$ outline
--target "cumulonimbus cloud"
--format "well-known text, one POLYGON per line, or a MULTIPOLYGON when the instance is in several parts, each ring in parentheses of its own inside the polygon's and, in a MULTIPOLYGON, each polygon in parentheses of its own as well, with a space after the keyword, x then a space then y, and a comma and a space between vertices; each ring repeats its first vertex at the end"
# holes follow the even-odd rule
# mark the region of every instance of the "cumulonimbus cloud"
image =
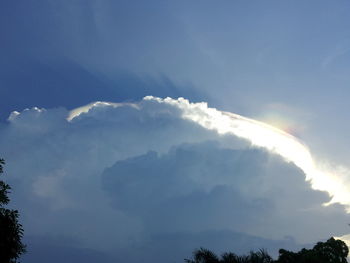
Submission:
POLYGON ((316 167, 308 149, 295 138, 270 126, 233 114, 210 108, 204 103, 191 103, 184 99, 145 97, 142 101, 134 103, 119 103, 97 102, 69 111, 65 109, 43 109, 35 108, 12 113, 7 124, 0 126, 0 140, 1 154, 6 160, 6 171, 9 175, 8 180, 15 192, 12 197, 13 205, 20 210, 26 235, 33 236, 37 247, 48 238, 53 247, 61 246, 68 238, 73 240, 65 251, 75 247, 106 253, 110 256, 127 255, 136 247, 140 249, 138 256, 123 262, 139 262, 141 258, 149 258, 149 262, 154 262, 150 249, 164 252, 163 259, 167 259, 171 247, 179 247, 187 240, 192 240, 188 247, 176 256, 183 257, 193 249, 196 243, 216 246, 212 241, 222 236, 227 244, 248 244, 257 239, 254 248, 265 246, 262 241, 269 247, 290 246, 298 242, 311 242, 334 235, 347 234, 347 214, 343 205, 333 203, 328 206, 322 204, 331 202, 331 198, 327 193, 312 189, 307 179, 311 179, 314 187, 318 177, 312 173, 316 167))
MULTIPOLYGON (((147 96, 143 100, 155 101, 161 104, 167 104, 181 109, 181 117, 195 122, 207 129, 214 130, 221 134, 231 134, 246 139, 255 146, 262 147, 272 152, 279 154, 288 161, 292 162, 304 171, 306 175, 306 180, 310 180, 314 189, 328 192, 332 197, 331 203, 338 202, 345 205, 350 206, 350 183, 346 180, 350 180, 350 171, 344 167, 339 166, 327 167, 327 164, 316 164, 307 146, 295 137, 281 130, 261 122, 228 112, 223 112, 213 108, 209 108, 207 103, 191 103, 187 100, 182 98, 177 99, 167 98, 163 99, 151 96, 147 96)), ((115 108, 124 104, 97 102, 77 109, 71 112, 68 118, 70 120, 82 113, 87 111, 92 108, 104 104, 115 108)), ((127 104, 136 108, 137 104, 127 104)))

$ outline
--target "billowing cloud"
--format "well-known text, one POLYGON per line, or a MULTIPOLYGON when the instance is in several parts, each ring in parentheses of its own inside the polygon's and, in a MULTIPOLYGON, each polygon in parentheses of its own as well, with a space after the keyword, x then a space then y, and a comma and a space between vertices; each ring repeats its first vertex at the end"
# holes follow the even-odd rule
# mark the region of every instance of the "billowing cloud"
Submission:
POLYGON ((229 229, 272 238, 287 236, 291 233, 301 241, 311 241, 310 236, 326 236, 330 229, 339 233, 346 230, 347 217, 341 206, 322 207, 322 203, 330 199, 326 193, 312 190, 309 183, 305 183, 305 174, 293 164, 287 164, 280 158, 258 149, 252 149, 234 150, 220 147, 212 143, 203 143, 180 146, 163 155, 159 156, 154 152, 117 162, 114 166, 105 170, 102 177, 104 189, 109 193, 115 208, 142 217, 147 224, 148 228, 157 231, 166 231, 170 228, 174 231, 204 231, 208 229, 220 229, 224 226, 229 229), (308 229, 307 233, 303 230, 302 225, 308 229), (337 218, 330 219, 337 213, 337 218))
MULTIPOLYGON (((247 135, 244 124, 254 128, 261 125, 238 116, 208 108, 206 104, 192 104, 183 99, 176 100, 147 97, 138 103, 94 103, 70 112, 65 109, 30 109, 11 114, 7 124, 0 125, 0 139, 1 155, 7 160, 6 169, 9 183, 14 187, 13 205, 20 210, 29 248, 29 254, 24 258, 25 262, 34 262, 42 252, 37 249, 42 243, 52 250, 66 251, 74 261, 89 257, 91 263, 97 257, 128 262, 156 262, 170 257, 178 261, 187 256, 196 247, 203 245, 217 249, 229 249, 223 244, 231 244, 239 252, 261 247, 276 249, 280 247, 295 248, 298 244, 311 242, 334 235, 348 234, 347 215, 344 206, 336 203, 324 207, 331 199, 328 193, 313 189, 302 166, 284 153, 283 144, 276 144, 280 149, 259 144, 261 133, 247 135), (227 132, 228 128, 233 128, 235 132, 227 132)), ((298 149, 305 149, 295 139, 276 131, 267 135, 279 134, 296 143, 298 149)))

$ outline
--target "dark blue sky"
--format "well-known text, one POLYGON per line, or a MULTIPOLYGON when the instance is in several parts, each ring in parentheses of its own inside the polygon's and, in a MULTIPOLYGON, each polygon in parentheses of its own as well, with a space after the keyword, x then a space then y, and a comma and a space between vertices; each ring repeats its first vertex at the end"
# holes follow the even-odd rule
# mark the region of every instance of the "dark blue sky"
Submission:
POLYGON ((11 110, 21 110, 26 107, 64 107, 71 108, 97 100, 120 101, 137 100, 146 95, 185 97, 195 101, 208 101, 212 106, 266 121, 265 115, 270 113, 272 105, 279 104, 290 110, 272 109, 284 119, 297 119, 294 130, 323 154, 330 151, 330 157, 336 155, 343 160, 350 153, 344 143, 350 130, 347 119, 350 77, 349 73, 349 59, 350 31, 348 16, 350 5, 348 1, 292 1, 288 2, 274 1, 223 1, 219 4, 209 1, 192 2, 184 1, 153 1, 141 2, 119 1, 2 1, 0 5, 1 60, 0 64, 1 120, 6 119, 11 110), (323 123, 327 118, 327 128, 323 123))

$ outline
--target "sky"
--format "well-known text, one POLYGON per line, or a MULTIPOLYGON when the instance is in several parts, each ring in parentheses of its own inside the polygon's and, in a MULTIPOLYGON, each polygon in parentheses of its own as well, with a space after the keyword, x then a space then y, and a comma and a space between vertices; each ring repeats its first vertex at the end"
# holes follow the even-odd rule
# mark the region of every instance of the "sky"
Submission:
POLYGON ((0 156, 6 159, 5 178, 13 188, 12 206, 20 211, 28 250, 21 262, 32 263, 41 260, 53 262, 146 262, 180 262, 196 248, 203 246, 218 252, 232 250, 241 253, 264 247, 275 256, 279 248, 296 249, 333 236, 349 235, 350 183, 348 101, 350 97, 350 22, 348 18, 350 3, 344 0, 276 1, 162 1, 158 0, 140 1, 85 0, 65 1, 0 1, 0 156))

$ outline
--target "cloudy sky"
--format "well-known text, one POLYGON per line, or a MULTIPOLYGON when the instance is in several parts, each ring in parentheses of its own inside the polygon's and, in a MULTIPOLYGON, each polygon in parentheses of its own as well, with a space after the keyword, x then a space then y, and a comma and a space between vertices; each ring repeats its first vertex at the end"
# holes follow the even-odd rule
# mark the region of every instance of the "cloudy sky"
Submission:
POLYGON ((278 1, 271 0, 261 1, 133 1, 91 0, 61 1, 19 0, 0 2, 0 156, 6 159, 5 176, 13 188, 12 206, 20 211, 28 252, 22 259, 23 263, 46 262, 181 262, 196 248, 203 246, 219 252, 227 250, 243 253, 252 249, 265 248, 274 256, 279 248, 296 249, 333 236, 350 235, 350 182, 349 143, 350 125, 348 119, 350 91, 350 3, 344 0, 278 1))

